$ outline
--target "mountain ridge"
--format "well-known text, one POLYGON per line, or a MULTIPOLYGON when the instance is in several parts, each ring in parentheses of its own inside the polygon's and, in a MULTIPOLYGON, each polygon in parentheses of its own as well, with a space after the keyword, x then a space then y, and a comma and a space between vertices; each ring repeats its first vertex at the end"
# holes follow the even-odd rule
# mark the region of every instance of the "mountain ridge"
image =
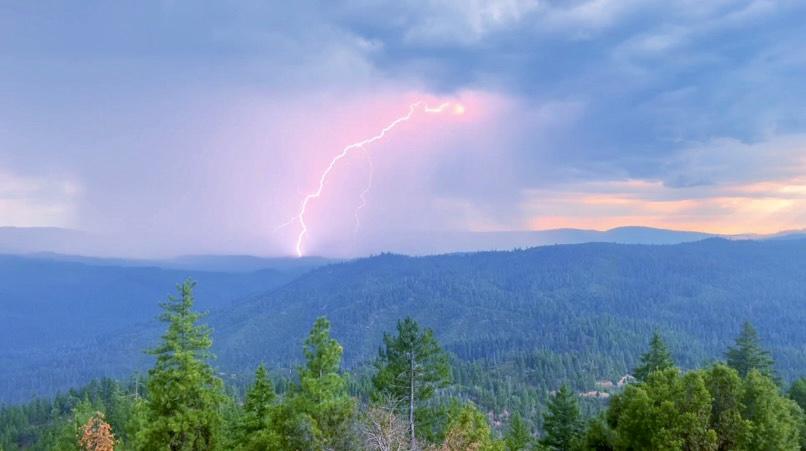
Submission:
MULTIPOLYGON (((611 242, 629 244, 675 244, 715 237, 755 240, 801 238, 806 236, 805 230, 790 230, 769 234, 741 234, 729 235, 641 226, 623 226, 602 230, 575 228, 562 228, 531 231, 457 231, 401 232, 401 237, 394 243, 384 243, 384 234, 367 233, 363 238, 367 252, 351 257, 358 258, 383 252, 390 252, 414 255, 437 255, 445 253, 470 252, 481 250, 508 250, 555 244, 578 244, 588 242, 611 242)), ((45 227, 0 227, 0 253, 21 255, 34 254, 45 256, 52 253, 54 258, 67 258, 88 262, 94 259, 104 260, 103 264, 116 262, 127 266, 148 265, 186 269, 198 269, 207 267, 218 271, 228 259, 230 267, 239 267, 243 270, 270 268, 284 261, 288 264, 297 257, 285 256, 255 256, 248 253, 224 254, 213 253, 152 258, 116 256, 110 238, 72 229, 45 227)), ((330 261, 344 259, 316 256, 305 257, 312 263, 326 263, 330 261)), ((335 255, 342 251, 335 250, 335 255)))

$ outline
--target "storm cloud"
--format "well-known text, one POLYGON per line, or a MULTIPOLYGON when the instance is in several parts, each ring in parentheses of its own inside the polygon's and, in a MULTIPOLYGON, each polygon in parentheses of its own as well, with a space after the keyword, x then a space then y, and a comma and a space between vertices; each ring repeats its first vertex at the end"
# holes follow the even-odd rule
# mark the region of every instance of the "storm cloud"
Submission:
POLYGON ((302 197, 313 188, 329 158, 350 143, 374 133, 418 100, 463 102, 468 110, 462 118, 418 117, 384 141, 368 149, 376 175, 356 233, 353 213, 368 173, 366 154, 358 153, 339 166, 324 197, 312 206, 308 253, 360 255, 392 248, 400 237, 432 232, 533 230, 542 228, 647 225, 723 233, 766 232, 803 227, 806 220, 806 97, 805 6, 797 1, 726 0, 412 1, 385 2, 358 0, 318 2, 234 2, 205 5, 187 1, 142 2, 128 5, 94 2, 0 3, 0 225, 70 227, 117 238, 117 253, 139 255, 215 252, 291 254, 296 227, 276 228, 295 214, 302 197))

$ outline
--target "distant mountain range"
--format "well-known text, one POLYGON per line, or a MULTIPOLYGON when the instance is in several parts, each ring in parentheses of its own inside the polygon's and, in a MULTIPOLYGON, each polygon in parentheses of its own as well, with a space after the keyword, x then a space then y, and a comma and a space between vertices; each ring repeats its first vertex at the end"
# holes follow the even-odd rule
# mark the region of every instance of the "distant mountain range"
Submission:
POLYGON ((95 266, 137 267, 149 267, 176 270, 182 270, 235 273, 265 270, 289 271, 296 272, 308 270, 325 264, 338 262, 342 260, 319 257, 261 257, 245 255, 193 255, 162 259, 139 259, 95 257, 47 252, 36 252, 24 254, 10 254, 43 261, 82 263, 95 266))
POLYGON ((67 254, 98 255, 100 251, 100 240, 88 233, 70 229, 51 227, 0 227, 0 253, 13 254, 44 252, 49 252, 67 254))
MULTIPOLYGON (((604 242, 628 244, 674 244, 697 241, 708 238, 716 237, 717 235, 697 232, 681 231, 642 227, 620 227, 604 231, 567 228, 536 231, 488 232, 453 232, 438 235, 438 243, 434 245, 445 247, 441 253, 458 251, 495 250, 505 250, 520 249, 553 244, 576 244, 594 242, 604 242)), ((421 251, 412 253, 421 255, 430 254, 427 248, 422 246, 421 251)))
MULTIPOLYGON (((806 231, 788 231, 765 235, 754 234, 722 235, 690 231, 682 231, 645 227, 632 226, 615 228, 603 231, 567 228, 535 231, 487 232, 471 232, 463 231, 395 232, 392 239, 388 234, 365 233, 360 249, 365 249, 367 254, 389 252, 413 255, 430 255, 447 253, 498 250, 508 250, 555 244, 575 244, 591 242, 606 242, 628 244, 675 244, 717 237, 732 239, 789 239, 806 237, 806 231)), ((48 253, 89 256, 114 255, 115 246, 103 237, 75 230, 59 228, 28 228, 0 227, 0 253, 15 254, 48 253)), ((291 259, 244 256, 185 256, 167 260, 106 259, 106 263, 130 266, 150 265, 164 267, 219 270, 252 270, 290 265, 313 266, 326 260, 310 260, 293 263, 291 259)), ((323 254, 344 255, 344 250, 337 247, 329 248, 325 247, 323 254)))
POLYGON ((169 258, 154 258, 150 259, 121 257, 109 257, 112 247, 105 243, 106 239, 92 234, 71 229, 48 227, 0 227, 0 255, 16 255, 45 261, 83 263, 98 266, 135 267, 152 267, 166 269, 221 272, 248 272, 268 269, 284 271, 299 271, 309 269, 339 260, 319 257, 261 257, 249 255, 187 255, 169 258))
MULTIPOLYGON (((148 367, 150 358, 142 352, 156 343, 163 327, 156 320, 158 302, 173 291, 174 284, 189 276, 198 280, 198 308, 211 311, 206 320, 214 329, 215 364, 227 378, 244 378, 262 361, 276 369, 292 367, 299 359, 302 342, 314 319, 323 314, 332 320, 334 334, 344 346, 347 365, 359 365, 373 356, 384 331, 391 330, 398 319, 410 315, 435 331, 440 341, 457 357, 468 362, 510 360, 525 365, 524 374, 553 374, 552 379, 530 381, 549 387, 557 381, 580 374, 591 380, 577 380, 576 387, 592 386, 595 378, 615 378, 632 368, 653 330, 660 330, 669 342, 679 363, 686 369, 721 356, 744 320, 752 319, 775 358, 784 380, 806 373, 806 255, 806 240, 781 241, 783 237, 763 241, 712 239, 674 245, 630 245, 607 243, 544 246, 524 250, 466 253, 421 257, 388 254, 307 268, 219 272, 63 261, 40 257, 0 257, 0 401, 18 401, 79 385, 99 376, 125 377, 148 367)), ((221 264, 217 257, 190 258, 192 264, 221 264)))

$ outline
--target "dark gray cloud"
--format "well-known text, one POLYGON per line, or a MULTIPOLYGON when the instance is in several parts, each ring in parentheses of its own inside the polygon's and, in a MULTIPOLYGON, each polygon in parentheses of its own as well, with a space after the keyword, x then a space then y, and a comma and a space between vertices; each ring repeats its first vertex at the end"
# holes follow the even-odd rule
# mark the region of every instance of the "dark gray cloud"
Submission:
POLYGON ((692 1, 652 2, 590 0, 565 2, 425 2, 401 2, 391 10, 372 2, 356 2, 337 18, 354 32, 382 46, 369 56, 387 75, 423 78, 436 89, 455 89, 466 86, 509 91, 534 104, 575 101, 586 107, 574 126, 553 141, 560 160, 599 172, 603 162, 611 163, 614 171, 640 177, 662 177, 658 164, 668 153, 715 138, 730 137, 745 141, 761 140, 771 130, 782 133, 803 131, 806 121, 800 99, 806 92, 806 86, 799 81, 806 73, 802 48, 806 32, 800 25, 806 9, 802 2, 742 1, 696 2, 692 1))

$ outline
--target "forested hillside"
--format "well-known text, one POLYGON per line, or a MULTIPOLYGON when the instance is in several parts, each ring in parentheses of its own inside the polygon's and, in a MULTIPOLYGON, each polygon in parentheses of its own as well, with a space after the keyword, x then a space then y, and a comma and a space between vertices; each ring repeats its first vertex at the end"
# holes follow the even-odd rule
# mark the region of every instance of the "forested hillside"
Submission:
POLYGON ((463 359, 496 359, 537 354, 551 360, 579 358, 594 377, 615 376, 633 365, 645 340, 656 328, 666 333, 676 357, 685 368, 718 357, 735 332, 738 323, 753 318, 776 356, 781 374, 786 378, 806 368, 806 328, 806 241, 762 242, 715 240, 669 246, 598 244, 551 246, 516 251, 449 255, 417 258, 387 255, 324 267, 305 275, 272 294, 245 302, 209 318, 219 337, 216 346, 221 365, 229 368, 250 367, 260 360, 288 361, 298 357, 297 346, 275 346, 279 343, 301 343, 300 328, 321 314, 330 317, 335 335, 346 344, 346 362, 354 365, 373 353, 382 332, 406 314, 433 328, 447 348, 463 359))
MULTIPOLYGON (((413 258, 389 254, 317 268, 268 293, 215 310, 205 319, 215 330, 216 365, 232 383, 244 380, 260 361, 275 362, 279 370, 299 363, 305 332, 315 318, 324 314, 331 320, 333 333, 344 345, 347 368, 359 368, 375 354, 383 332, 393 327, 398 318, 410 316, 433 330, 467 376, 484 373, 476 379, 511 382, 480 384, 476 390, 493 401, 505 398, 501 393, 514 385, 532 387, 537 394, 556 387, 558 380, 570 380, 576 390, 592 390, 597 379, 617 380, 634 366, 648 338, 656 329, 662 331, 678 364, 688 369, 721 357, 743 320, 752 319, 775 357, 778 373, 787 381, 806 369, 806 328, 806 241, 731 241, 716 239, 693 243, 667 246, 600 244, 550 246, 507 252, 490 252, 413 258)), ((65 345, 55 357, 18 356, 3 363, 3 398, 21 400, 36 392, 45 394, 104 376, 125 377, 148 366, 151 360, 141 352, 158 334, 151 325, 106 335, 93 344, 65 345)), ((119 291, 112 286, 107 292, 112 299, 119 291)), ((200 295, 206 281, 200 280, 200 295)))
MULTIPOLYGON (((156 338, 158 330, 154 329, 161 299, 180 281, 191 277, 202 283, 198 295, 199 307, 204 310, 224 308, 242 299, 259 294, 288 282, 308 268, 293 267, 252 271, 206 271, 175 268, 167 269, 135 261, 83 258, 67 256, 22 256, 0 255, 0 402, 29 399, 35 393, 49 393, 83 383, 101 374, 119 375, 141 368, 147 363, 140 348, 131 348, 121 336, 133 334, 140 339, 156 338), (97 361, 93 352, 112 353, 119 359, 116 367, 106 366, 97 361)), ((193 260, 190 265, 199 266, 199 262, 193 260)), ((211 266, 210 258, 202 262, 211 266)), ((171 265, 180 265, 172 260, 171 265)))
MULTIPOLYGON (((592 411, 579 408, 588 393, 576 393, 567 381, 555 381, 556 389, 543 392, 538 412, 517 404, 530 389, 519 384, 506 393, 501 406, 492 405, 472 389, 492 382, 457 377, 456 367, 433 333, 409 317, 397 321, 393 330, 384 334, 370 368, 353 375, 342 367, 343 345, 331 335, 331 325, 326 317, 317 317, 302 346, 304 359, 292 374, 272 377, 262 362, 245 388, 226 384, 211 364, 211 330, 198 322, 201 316, 193 307, 193 281, 185 281, 175 295, 162 302, 164 330, 160 341, 146 351, 156 359, 145 377, 134 377, 128 385, 104 379, 52 399, 0 409, 0 449, 103 451, 171 449, 182 450, 250 450, 487 451, 746 450, 800 451, 806 448, 806 378, 797 379, 785 392, 777 384, 772 358, 749 321, 743 324, 734 344, 725 350, 725 363, 714 363, 704 368, 680 371, 661 334, 655 332, 628 381, 609 388, 592 411)), ((486 375, 484 368, 474 376, 486 375)))

